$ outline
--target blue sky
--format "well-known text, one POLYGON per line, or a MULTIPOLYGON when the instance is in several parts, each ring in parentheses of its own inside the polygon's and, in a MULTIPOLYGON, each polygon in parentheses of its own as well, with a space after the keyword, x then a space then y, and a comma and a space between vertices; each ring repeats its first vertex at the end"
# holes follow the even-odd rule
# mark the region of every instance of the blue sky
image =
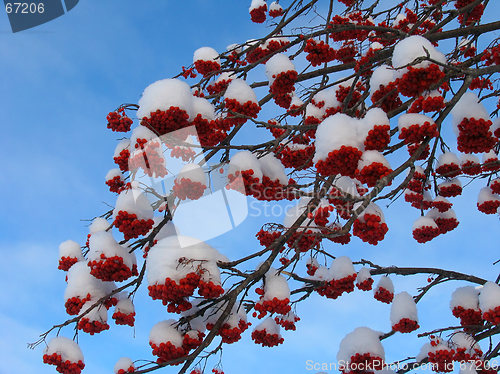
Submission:
MULTIPOLYGON (((181 1, 82 0, 71 12, 47 24, 12 35, 6 14, 0 11, 0 101, 2 105, 0 158, 4 169, 0 176, 1 205, 0 226, 0 280, 0 373, 55 373, 54 367, 42 364, 42 346, 28 351, 26 345, 51 326, 67 319, 63 304, 64 274, 57 269, 58 245, 69 238, 83 244, 88 232, 84 220, 93 218, 106 210, 105 203, 114 204, 114 197, 104 185, 104 174, 113 167, 112 156, 118 135, 106 129, 106 114, 123 103, 136 103, 146 86, 157 80, 173 76, 191 63, 194 50, 203 46, 210 46, 221 52, 227 45, 266 35, 265 26, 251 23, 248 14, 249 1, 181 1)), ((349 255, 354 261, 364 257, 384 266, 432 266, 471 273, 494 281, 499 270, 491 264, 498 259, 496 231, 499 217, 486 216, 476 210, 476 198, 480 185, 474 184, 454 202, 460 225, 458 229, 425 245, 419 245, 411 237, 411 224, 419 214, 400 200, 385 211, 390 230, 385 241, 374 247, 354 238, 349 246, 330 247, 335 255, 349 255)), ((284 332, 285 345, 270 349, 255 346, 248 331, 241 342, 225 347, 223 360, 225 373, 286 372, 307 373, 305 361, 334 362, 341 337, 361 324, 383 331, 389 331, 388 306, 374 301, 369 293, 355 292, 334 301, 314 296, 297 308, 300 320, 297 332, 284 332)), ((129 356, 134 359, 152 359, 147 339, 152 323, 169 317, 159 302, 152 302, 143 289, 136 299, 137 329, 120 326, 92 337, 80 333, 80 342, 85 355, 88 374, 110 373, 118 357, 129 356)), ((230 259, 259 248, 254 235, 270 217, 248 218, 229 233, 210 242, 230 259)), ((446 284, 428 295, 419 308, 423 330, 457 322, 448 309, 450 294, 458 284, 446 284)), ((413 335, 397 336, 385 343, 388 361, 415 355, 425 342, 413 335)), ((414 295, 417 287, 426 284, 423 277, 399 277, 395 279, 396 291, 406 290, 414 295)), ((71 338, 73 330, 67 327, 61 334, 71 338)), ((175 368, 167 368, 162 372, 175 372, 175 368)))

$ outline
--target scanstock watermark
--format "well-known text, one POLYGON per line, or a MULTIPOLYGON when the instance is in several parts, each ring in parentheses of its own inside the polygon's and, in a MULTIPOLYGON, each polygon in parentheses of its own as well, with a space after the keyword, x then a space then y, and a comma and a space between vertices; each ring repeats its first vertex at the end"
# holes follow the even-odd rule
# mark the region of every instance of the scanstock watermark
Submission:
MULTIPOLYGON (((395 372, 402 371, 406 372, 412 369, 428 370, 436 372, 438 371, 438 364, 426 362, 427 363, 403 363, 405 362, 388 363, 378 360, 374 360, 368 363, 352 363, 341 360, 337 362, 318 362, 311 360, 306 360, 306 370, 311 371, 316 371, 320 370, 325 371, 358 372, 373 372, 381 370, 391 370, 395 372)), ((497 360, 492 360, 486 361, 478 360, 476 361, 472 360, 470 361, 457 361, 447 363, 446 369, 450 372, 457 368, 461 370, 468 370, 472 368, 493 369, 498 369, 498 364, 497 360)))
POLYGON ((73 9, 78 4, 79 0, 48 0, 25 2, 15 2, 7 0, 4 0, 5 10, 7 14, 13 33, 23 31, 35 27, 53 20, 63 15, 73 9))

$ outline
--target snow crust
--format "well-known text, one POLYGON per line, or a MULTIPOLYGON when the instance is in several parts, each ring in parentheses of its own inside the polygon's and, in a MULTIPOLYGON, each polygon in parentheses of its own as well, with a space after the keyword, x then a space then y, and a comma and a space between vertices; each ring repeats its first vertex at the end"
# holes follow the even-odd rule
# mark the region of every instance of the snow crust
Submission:
POLYGON ((263 175, 269 177, 272 181, 279 180, 281 185, 288 185, 289 178, 287 176, 283 165, 280 160, 275 157, 271 152, 259 159, 260 164, 263 175))
POLYGON ((106 181, 111 180, 115 177, 118 176, 122 180, 124 179, 121 170, 117 168, 116 168, 109 170, 106 175, 105 178, 106 181))
POLYGON ((132 367, 136 368, 135 367, 132 360, 128 357, 121 357, 116 363, 113 370, 114 372, 114 374, 118 374, 119 370, 122 369, 125 371, 132 366, 132 367))
MULTIPOLYGON (((444 64, 446 63, 446 59, 445 55, 437 50, 428 39, 418 35, 414 35, 406 38, 397 43, 394 48, 392 59, 393 66, 396 68, 400 68, 411 63, 416 59, 420 57, 426 57, 428 53, 430 58, 444 64)), ((412 66, 415 68, 427 68, 432 62, 428 61, 423 61, 412 66)), ((401 69, 395 73, 397 75, 402 76, 405 69, 401 69)))
POLYGON ((278 53, 271 57, 266 63, 265 68, 265 72, 267 77, 269 81, 269 85, 272 85, 277 75, 283 72, 292 71, 296 71, 295 65, 293 63, 289 58, 289 57, 282 53, 278 53))
POLYGON ((351 260, 348 256, 341 256, 334 259, 331 266, 329 270, 329 279, 339 280, 346 277, 351 275, 356 274, 354 267, 351 260))
POLYGON ((122 139, 117 145, 114 152, 113 157, 117 157, 119 156, 121 151, 130 147, 130 143, 131 143, 130 139, 122 139))
POLYGON ((182 347, 183 339, 179 331, 175 329, 172 325, 176 323, 176 321, 172 319, 161 321, 154 325, 151 330, 149 336, 149 342, 158 345, 169 342, 173 345, 177 347, 182 347))
POLYGON ((154 214, 153 210, 149 201, 145 195, 142 191, 133 188, 121 192, 117 199, 113 213, 113 219, 115 219, 120 211, 125 211, 131 214, 136 214, 138 219, 142 219, 147 220, 152 219, 154 214))
POLYGON ((175 179, 179 181, 183 178, 189 179, 193 182, 197 182, 201 183, 205 188, 207 186, 206 175, 202 168, 198 164, 194 163, 188 163, 182 167, 175 179))
POLYGON ((214 61, 220 64, 220 59, 218 58, 219 54, 216 50, 210 47, 201 47, 194 52, 193 61, 193 62, 198 61, 214 61))
POLYGON ((80 361, 84 362, 84 358, 81 349, 77 343, 70 339, 65 337, 54 337, 49 341, 47 346, 44 350, 44 355, 46 354, 50 356, 54 353, 60 354, 63 361, 69 360, 70 362, 77 363, 80 361))
POLYGON ((68 240, 64 242, 62 242, 59 246, 59 258, 64 257, 70 257, 75 258, 79 261, 83 261, 84 259, 81 249, 80 245, 76 242, 72 240, 68 240))
POLYGON ((398 121, 398 128, 400 132, 403 128, 407 128, 413 125, 417 125, 422 126, 425 122, 429 122, 430 125, 432 125, 436 122, 430 117, 419 113, 406 113, 399 116, 398 121))
POLYGON ((90 274, 90 269, 84 261, 75 263, 68 271, 67 274, 68 279, 66 288, 64 294, 64 300, 66 301, 70 298, 74 297, 85 298, 89 293, 94 301, 106 295, 114 289, 116 288, 114 282, 105 282, 96 278, 90 274))
POLYGON ((389 276, 383 275, 379 280, 376 287, 374 289, 374 294, 379 288, 383 288, 392 293, 394 293, 394 285, 392 281, 389 276))
POLYGON ((488 186, 481 188, 478 195, 477 203, 480 205, 487 201, 500 201, 500 196, 496 194, 494 194, 489 186, 488 186))
POLYGON ((438 226, 433 219, 430 218, 426 216, 421 216, 423 217, 420 217, 413 223, 412 230, 416 230, 417 229, 425 226, 429 226, 433 228, 438 228, 438 226))
POLYGON ((418 316, 417 307, 415 302, 412 296, 408 292, 404 291, 395 295, 393 300, 391 304, 390 316, 390 320, 391 326, 397 325, 401 319, 407 318, 413 321, 418 322, 418 316))
POLYGON ((233 174, 237 171, 253 170, 253 174, 254 178, 262 179, 263 174, 261 168, 261 164, 255 155, 249 151, 244 150, 236 153, 231 157, 228 170, 228 174, 233 174))
POLYGON ((339 350, 337 354, 337 362, 351 363, 351 357, 358 353, 362 355, 367 353, 374 357, 378 357, 385 361, 385 352, 379 338, 382 334, 367 327, 357 327, 355 330, 345 336, 340 343, 339 350))
POLYGON ((130 253, 115 240, 110 232, 103 231, 92 234, 89 240, 89 245, 90 249, 88 255, 88 261, 99 261, 102 253, 108 258, 116 256, 123 258, 123 263, 130 269, 132 269, 133 264, 137 264, 134 252, 130 253))
POLYGON ((249 101, 257 104, 258 102, 256 95, 252 88, 248 84, 245 80, 238 78, 232 80, 229 84, 224 95, 224 98, 237 100, 241 105, 249 101))
POLYGON ((395 81, 394 74, 394 69, 387 65, 382 65, 374 69, 372 76, 370 78, 370 96, 374 92, 380 89, 380 85, 387 86, 391 82, 395 81))
POLYGON ((479 298, 479 305, 480 309, 483 313, 489 310, 492 310, 499 306, 500 306, 500 286, 493 282, 489 281, 484 284, 480 291, 479 298))
POLYGON ((482 103, 479 102, 479 98, 475 93, 471 92, 466 92, 460 99, 451 111, 452 120, 453 128, 455 135, 458 135, 458 130, 457 125, 465 118, 473 118, 478 119, 491 120, 488 112, 482 103))
POLYGON ((358 271, 357 276, 357 283, 359 284, 366 280, 373 278, 371 276, 370 269, 366 267, 363 267, 358 271))
POLYGON ((290 299, 290 289, 287 281, 285 277, 277 272, 277 269, 271 267, 268 271, 265 276, 265 282, 263 300, 271 300, 276 297, 280 300, 290 299))

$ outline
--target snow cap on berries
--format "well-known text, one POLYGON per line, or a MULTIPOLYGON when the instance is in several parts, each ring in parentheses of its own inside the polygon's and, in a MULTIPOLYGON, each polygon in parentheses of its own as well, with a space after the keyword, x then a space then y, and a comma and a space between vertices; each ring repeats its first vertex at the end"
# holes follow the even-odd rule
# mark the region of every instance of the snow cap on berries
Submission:
POLYGON ((456 136, 459 131, 457 125, 465 118, 475 118, 476 120, 483 119, 487 121, 491 120, 488 112, 482 103, 480 103, 477 95, 473 92, 466 92, 460 99, 451 111, 453 128, 456 136))
POLYGON ((367 327, 357 327, 355 330, 348 334, 341 340, 339 350, 337 354, 337 361, 342 362, 346 364, 351 362, 351 358, 357 354, 363 355, 368 353, 371 357, 376 358, 385 359, 385 352, 379 338, 382 334, 381 332, 375 331, 367 327))
POLYGON ((289 57, 282 53, 280 53, 272 56, 266 63, 266 69, 265 73, 269 81, 269 85, 273 84, 275 79, 278 74, 289 71, 296 71, 295 65, 293 63, 289 58, 289 57))
POLYGON ((202 118, 210 121, 215 119, 215 109, 213 105, 207 100, 203 98, 198 97, 194 97, 192 98, 193 104, 193 117, 195 117, 199 114, 202 118))
POLYGON ((253 177, 261 180, 263 175, 261 168, 261 164, 255 155, 249 151, 244 150, 236 153, 232 156, 230 160, 228 174, 233 174, 237 171, 242 171, 253 170, 253 177))
POLYGON ((387 65, 382 65, 374 69, 372 76, 370 78, 370 85, 371 89, 370 96, 374 92, 380 89, 380 86, 386 86, 395 80, 394 75, 394 69, 393 69, 387 65))
POLYGON ((136 369, 134 364, 132 360, 128 357, 121 357, 116 363, 113 370, 115 374, 119 374, 119 371, 122 370, 126 373, 131 372, 129 369, 131 368, 136 369))
POLYGON ((356 280, 358 284, 359 284, 367 280, 372 278, 371 275, 370 269, 366 267, 362 267, 358 272, 357 274, 357 278, 356 280))
POLYGON ((405 291, 395 294, 392 304, 391 303, 390 320, 391 326, 398 324, 402 319, 406 318, 414 322, 418 322, 418 316, 416 303, 411 295, 405 291))
POLYGON ((406 113, 399 116, 398 121, 398 128, 401 133, 401 130, 405 128, 406 129, 413 125, 417 125, 422 126, 425 122, 429 122, 431 125, 434 124, 434 120, 430 117, 423 114, 417 113, 406 113))
POLYGON ((356 272, 352 263, 351 259, 347 256, 342 256, 335 258, 329 270, 329 279, 339 280, 349 276, 356 275, 356 272))
POLYGON ((237 78, 231 81, 228 86, 224 95, 224 99, 234 99, 241 104, 245 104, 246 102, 250 101, 257 104, 258 102, 256 95, 252 88, 248 84, 245 80, 237 78))
POLYGON ((153 210, 149 201, 143 192, 138 189, 133 188, 128 190, 122 191, 118 197, 113 212, 113 219, 116 219, 120 211, 124 211, 130 214, 136 214, 138 219, 142 219, 147 220, 152 219, 154 214, 153 210))
POLYGON ((194 52, 193 58, 193 62, 200 61, 214 61, 220 64, 220 59, 218 58, 219 54, 216 50, 210 47, 201 47, 194 52))
POLYGON ((151 112, 154 112, 158 110, 166 111, 172 107, 177 107, 182 110, 184 110, 192 119, 192 98, 193 98, 190 87, 187 83, 177 79, 164 79, 155 82, 147 86, 138 102, 139 106, 137 113, 138 118, 149 117, 151 112))
MULTIPOLYGON (((411 63, 416 59, 421 57, 425 58, 428 54, 431 59, 443 64, 447 63, 445 55, 437 50, 428 39, 417 35, 412 35, 400 41, 395 45, 392 57, 392 63, 395 68, 400 68, 411 63)), ((411 66, 415 68, 426 68, 432 63, 429 61, 423 61, 411 66)), ((402 76, 401 71, 396 71, 394 74, 402 76)))
POLYGON ((71 298, 76 297, 83 299, 90 293, 91 298, 95 300, 104 296, 116 287, 114 286, 114 282, 104 282, 101 280, 96 278, 90 274, 90 269, 84 261, 78 262, 70 268, 67 274, 68 279, 66 288, 64 294, 64 298, 66 301, 71 298))
POLYGON ((182 336, 178 330, 173 327, 176 321, 172 319, 161 321, 154 325, 150 331, 149 338, 149 342, 159 346, 162 343, 170 342, 174 346, 179 348, 182 347, 183 340, 182 336))
POLYGON ((63 361, 69 360, 70 362, 74 362, 76 363, 80 361, 84 362, 84 357, 82 351, 80 347, 77 343, 70 339, 65 337, 55 337, 50 340, 44 350, 44 354, 51 355, 54 353, 60 354, 63 361))
POLYGON ((59 245, 59 258, 64 257, 69 257, 76 258, 78 262, 84 260, 80 245, 76 242, 72 240, 68 240, 63 242, 59 245))
POLYGON ((128 139, 122 139, 117 145, 115 149, 113 157, 119 157, 121 152, 126 149, 130 147, 131 141, 131 140, 127 138, 128 139))
POLYGON ((380 278, 374 291, 375 293, 379 288, 383 288, 393 294, 394 294, 394 285, 390 277, 386 275, 385 275, 380 278))
POLYGON ((268 271, 265 276, 265 280, 264 293, 263 300, 272 300, 274 297, 280 300, 289 299, 290 297, 290 289, 287 281, 285 277, 278 272, 276 268, 271 267, 268 271))
POLYGON ((450 302, 450 309, 452 310, 456 307, 462 307, 465 309, 472 309, 479 312, 479 300, 478 298, 479 294, 479 290, 473 286, 465 286, 463 287, 458 287, 452 294, 452 298, 450 302))
POLYGON ((180 180, 183 178, 189 179, 193 182, 197 182, 206 187, 207 185, 205 172, 203 170, 198 164, 194 163, 189 163, 182 167, 179 173, 176 178, 176 180, 180 180))
POLYGON ((500 306, 500 286, 493 282, 489 281, 484 284, 480 290, 479 299, 479 304, 480 310, 484 313, 488 311, 492 311, 496 308, 500 306))
POLYGON ((285 169, 281 161, 277 159, 274 155, 270 153, 271 154, 267 154, 259 159, 260 164, 263 175, 268 177, 272 181, 279 180, 281 185, 288 185, 289 179, 286 174, 285 169))

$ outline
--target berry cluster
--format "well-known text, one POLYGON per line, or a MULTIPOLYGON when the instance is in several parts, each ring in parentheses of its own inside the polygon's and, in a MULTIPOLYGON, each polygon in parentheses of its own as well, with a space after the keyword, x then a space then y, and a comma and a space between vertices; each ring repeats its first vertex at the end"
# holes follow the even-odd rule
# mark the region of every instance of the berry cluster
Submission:
MULTIPOLYGON (((162 363, 185 356, 188 353, 182 347, 178 347, 174 345, 169 341, 165 343, 161 343, 158 345, 151 342, 149 343, 152 349, 152 354, 158 357, 157 363, 162 363)), ((173 365, 180 364, 178 363, 173 365)))
POLYGON ((279 4, 275 3, 274 2, 275 6, 273 7, 272 5, 269 11, 269 16, 273 17, 274 18, 282 16, 284 14, 284 10, 283 9, 279 4))
POLYGON ((500 200, 490 199, 492 200, 487 200, 481 203, 482 204, 477 203, 477 206, 478 210, 486 214, 496 214, 498 209, 500 206, 500 200))
POLYGON ((485 64, 487 66, 496 65, 500 65, 500 46, 496 46, 489 49, 486 49, 481 59, 485 64))
POLYGON ((440 213, 443 213, 447 211, 454 205, 447 200, 442 199, 440 200, 434 200, 432 203, 432 207, 436 208, 440 213))
POLYGON ((436 217, 434 220, 436 224, 437 224, 441 234, 444 234, 450 231, 451 231, 457 227, 459 223, 457 219, 454 217, 436 217))
MULTIPOLYGON (((417 158, 416 160, 425 160, 429 157, 430 153, 430 146, 427 144, 423 151, 421 153, 417 158)), ((414 154, 419 148, 421 144, 422 143, 418 143, 414 144, 408 144, 407 147, 408 152, 410 156, 413 156, 414 154)))
POLYGON ((438 194, 443 197, 454 197, 462 194, 462 186, 456 183, 452 182, 450 183, 446 183, 438 185, 438 194))
POLYGON ((486 321, 490 322, 495 325, 500 325, 500 306, 498 306, 493 309, 488 310, 483 313, 483 319, 486 321))
POLYGON ((266 42, 264 47, 260 45, 251 51, 247 52, 246 57, 248 63, 254 63, 260 60, 262 64, 266 63, 267 61, 266 57, 271 55, 276 51, 289 44, 289 41, 282 39, 275 40, 271 39, 266 42))
MULTIPOLYGON (((475 22, 480 20, 483 14, 484 10, 484 4, 480 3, 471 10, 461 14, 458 16, 458 20, 461 25, 469 26, 475 22)), ((474 0, 457 0, 455 3, 455 8, 460 9, 474 2, 474 0)))
POLYGON ((182 67, 182 71, 181 75, 186 79, 191 78, 196 78, 197 76, 198 75, 194 72, 194 68, 190 68, 186 69, 183 65, 182 67))
POLYGON ((328 157, 324 160, 319 160, 316 164, 317 171, 324 176, 328 176, 338 174, 345 176, 353 177, 355 176, 358 163, 362 155, 361 151, 354 147, 342 145, 339 149, 329 152, 328 157))
POLYGON ((78 296, 72 297, 67 299, 65 303, 66 312, 70 315, 77 315, 80 311, 83 306, 86 302, 91 300, 91 296, 89 292, 85 297, 81 298, 78 296))
POLYGON ((382 151, 387 147, 390 142, 390 125, 375 125, 368 133, 364 143, 366 150, 375 150, 382 151))
POLYGON ((426 68, 415 68, 411 66, 407 68, 408 70, 402 77, 397 79, 396 82, 399 92, 403 95, 409 97, 414 97, 418 96, 423 92, 428 89, 434 84, 438 83, 445 75, 441 70, 439 66, 435 64, 431 64, 426 68))
MULTIPOLYGON (((374 26, 373 22, 370 21, 370 19, 364 19, 362 13, 358 11, 359 12, 353 12, 349 14, 345 17, 338 15, 333 16, 331 21, 328 27, 332 32, 329 37, 336 41, 349 41, 353 40, 364 41, 367 37, 370 31, 366 30, 355 29, 346 31, 341 31, 339 32, 335 30, 337 25, 351 25, 374 26)), ((342 0, 342 2, 348 6, 352 5, 356 0, 342 0)))
POLYGON ((401 128, 399 132, 399 139, 403 139, 406 144, 411 143, 420 143, 427 137, 437 137, 439 134, 437 129, 437 125, 434 123, 431 124, 428 120, 422 124, 417 124, 411 125, 407 127, 401 128))
POLYGON ((135 368, 134 366, 130 366, 129 368, 125 370, 126 369, 119 369, 117 373, 118 374, 122 374, 133 373, 135 372, 135 368))
POLYGON ((103 252, 100 256, 100 260, 95 260, 87 262, 90 269, 90 273, 95 277, 104 281, 111 281, 120 282, 125 280, 133 276, 138 276, 137 265, 134 264, 131 269, 126 265, 125 265, 121 256, 116 255, 111 257, 107 257, 103 252))
POLYGON ((193 330, 183 335, 183 339, 182 348, 188 353, 190 350, 198 348, 201 344, 205 335, 203 332, 195 331, 197 330, 193 330))
POLYGON ((110 179, 105 182, 109 187, 110 192, 120 193, 121 192, 125 189, 125 183, 121 177, 120 176, 116 176, 111 179, 110 179))
POLYGON ((472 160, 468 160, 460 165, 462 170, 461 170, 463 174, 471 175, 471 176, 480 174, 482 170, 482 168, 480 164, 472 160))
POLYGON ((395 324, 392 328, 394 331, 398 331, 402 333, 408 333, 414 331, 420 327, 418 323, 418 322, 412 320, 408 318, 404 318, 399 321, 399 322, 395 324))
POLYGON ((119 167, 122 172, 125 172, 129 170, 129 162, 130 152, 128 149, 124 149, 120 152, 118 157, 114 157, 114 161, 119 167))
POLYGON ((227 87, 232 80, 233 79, 222 79, 219 81, 217 81, 207 86, 206 88, 210 95, 213 95, 218 94, 224 92, 227 88, 227 87))
POLYGON ((268 346, 266 347, 271 347, 276 346, 283 343, 284 339, 278 334, 272 334, 268 333, 266 329, 262 329, 264 330, 254 330, 251 335, 252 341, 253 339, 256 344, 261 344, 263 347, 268 346))
POLYGON ((116 132, 126 132, 130 131, 131 126, 133 122, 125 113, 125 108, 121 108, 116 111, 110 112, 106 117, 108 122, 107 127, 109 129, 116 132))
POLYGON ((168 312, 172 312, 179 313, 188 310, 193 306, 185 299, 193 295, 194 291, 198 286, 201 278, 199 274, 192 272, 187 274, 185 278, 180 279, 178 283, 174 280, 167 277, 164 284, 157 284, 148 286, 149 295, 155 300, 162 300, 163 305, 167 305, 168 312))
POLYGON ((320 243, 321 237, 316 233, 311 230, 305 230, 298 232, 294 232, 290 238, 288 239, 287 244, 290 248, 295 248, 301 252, 306 252, 320 243))
POLYGON ((202 280, 201 279, 198 285, 198 294, 206 299, 216 298, 220 296, 224 293, 224 290, 221 285, 217 285, 215 284, 211 281, 206 282, 202 280))
POLYGON ((328 281, 322 286, 315 289, 315 290, 319 295, 324 296, 331 299, 335 299, 342 295, 344 292, 349 293, 354 291, 354 282, 356 278, 356 274, 353 274, 346 277, 337 280, 335 279, 328 281))
POLYGON ((274 241, 282 235, 281 232, 277 231, 270 231, 262 229, 256 234, 256 236, 262 246, 267 247, 271 245, 274 241))
POLYGON ((372 288, 374 281, 372 278, 367 278, 369 279, 366 279, 361 282, 356 283, 356 287, 361 290, 365 291, 369 291, 373 289, 372 288))
POLYGON ((264 4, 257 8, 251 9, 250 14, 252 22, 257 23, 262 23, 266 20, 267 4, 264 3, 264 4))
POLYGON ((493 90, 493 86, 491 80, 487 78, 484 78, 476 77, 474 78, 473 78, 469 87, 470 90, 479 89, 486 89, 493 90))
POLYGON ((72 362, 68 360, 63 361, 61 355, 55 352, 51 355, 44 354, 43 358, 43 362, 47 364, 54 365, 56 366, 56 370, 60 373, 65 374, 80 374, 83 369, 84 369, 85 365, 80 359, 78 362, 72 362))
MULTIPOLYGON (((335 243, 339 244, 344 245, 349 243, 351 239, 351 235, 348 231, 348 233, 331 237, 328 237, 329 240, 335 243)), ((350 203, 348 203, 349 208, 345 210, 345 205, 343 206, 337 206, 337 211, 342 218, 349 219, 350 217, 350 203)), ((343 228, 342 227, 336 225, 329 227, 330 231, 327 233, 335 233, 335 231, 339 231, 343 228)))
MULTIPOLYGON (((250 322, 245 322, 244 320, 240 319, 237 327, 231 327, 231 325, 227 323, 224 323, 217 333, 217 335, 221 336, 223 343, 231 344, 240 340, 241 338, 241 334, 248 329, 251 324, 250 322)), ((207 325, 207 329, 210 330, 213 328, 213 324, 209 323, 207 325)))
POLYGON ((195 62, 194 60, 194 65, 197 71, 205 77, 209 76, 212 72, 214 72, 219 71, 221 67, 219 63, 215 61, 196 60, 195 62))
POLYGON ((359 354, 361 353, 357 353, 350 357, 350 365, 345 367, 345 369, 341 372, 348 373, 346 372, 360 374, 371 372, 371 370, 376 370, 376 371, 380 370, 384 367, 384 363, 382 358, 376 356, 374 357, 369 353, 359 354), (351 368, 353 369, 347 369, 347 367, 351 368))
POLYGON ((285 330, 289 331, 290 330, 295 331, 296 329, 295 322, 297 322, 301 319, 292 312, 291 312, 284 316, 277 316, 275 317, 275 321, 278 325, 282 326, 285 330))
MULTIPOLYGON (((250 101, 250 100, 243 104, 239 103, 236 99, 232 99, 226 98, 225 101, 225 107, 227 110, 240 115, 249 117, 253 118, 257 118, 257 116, 261 108, 257 103, 250 101)), ((234 125, 238 124, 242 124, 246 122, 247 118, 229 116, 227 119, 234 125)))
POLYGON ((131 214, 125 211, 119 211, 113 223, 114 226, 118 228, 118 230, 124 234, 125 240, 136 238, 149 232, 153 226, 155 222, 151 219, 147 220, 139 219, 135 213, 131 214))
POLYGON ((389 304, 391 303, 394 297, 394 294, 383 287, 378 287, 375 293, 374 292, 374 297, 375 299, 384 303, 389 304))
MULTIPOLYGON (((428 353, 428 358, 430 363, 434 364, 432 366, 432 370, 438 372, 449 372, 453 371, 453 363, 455 351, 452 349, 446 349, 439 349, 432 352, 432 351, 428 353)), ((438 344, 431 340, 431 344, 438 344)))
POLYGON ((459 306, 455 306, 452 311, 452 313, 456 318, 460 318, 460 322, 462 326, 466 326, 481 325, 483 322, 482 314, 480 310, 468 309, 463 308, 465 307, 459 306))
POLYGON ((339 49, 335 51, 335 59, 342 62, 344 64, 355 62, 355 58, 358 53, 358 50, 355 45, 353 41, 345 41, 339 49))
POLYGON ((87 318, 83 317, 85 318, 81 318, 77 325, 78 329, 90 334, 91 335, 93 335, 109 329, 109 325, 106 322, 97 320, 91 321, 87 318))
POLYGON ((306 59, 311 62, 313 67, 326 63, 333 61, 336 57, 336 51, 323 41, 317 42, 313 39, 308 39, 304 50, 307 54, 306 59))
POLYGON ((433 239, 441 234, 441 230, 437 227, 431 226, 420 226, 422 227, 415 228, 412 233, 414 239, 419 243, 424 243, 433 239))
POLYGON ((165 177, 168 173, 168 172, 165 166, 165 160, 160 156, 159 151, 161 151, 161 146, 159 142, 147 142, 146 139, 138 139, 138 143, 134 146, 141 151, 134 152, 132 156, 129 160, 129 168, 133 170, 140 168, 150 177, 165 177))
POLYGON ((303 148, 294 149, 288 146, 284 147, 276 156, 282 163, 284 167, 289 168, 293 168, 299 171, 312 166, 313 164, 312 160, 314 155, 315 149, 314 144, 303 148))
POLYGON ((173 191, 173 195, 178 198, 182 200, 190 199, 192 200, 196 200, 203 196, 206 186, 198 182, 194 182, 187 178, 181 178, 180 181, 176 179, 174 182, 173 191))
POLYGON ((426 113, 431 112, 436 112, 441 110, 441 109, 445 108, 445 104, 444 97, 440 96, 429 96, 425 97, 420 95, 412 104, 408 110, 408 113, 418 113, 422 111, 426 113))
POLYGON ((489 152, 494 146, 498 140, 493 135, 490 129, 492 121, 482 119, 484 118, 476 119, 472 117, 470 118, 464 118, 458 125, 459 134, 457 138, 457 148, 460 152, 467 153, 474 153, 489 152))
POLYGON ((311 263, 307 263, 306 266, 307 270, 307 274, 311 276, 315 276, 314 275, 318 269, 318 267, 311 263))
MULTIPOLYGON (((356 170, 356 177, 361 183, 365 184, 369 187, 374 187, 379 180, 388 175, 394 170, 388 168, 380 162, 374 162, 369 165, 365 166, 360 170, 356 170)), ((391 185, 390 181, 388 185, 391 185)))
POLYGON ((112 316, 112 317, 117 325, 128 325, 132 327, 133 327, 135 323, 135 317, 136 313, 132 312, 127 314, 119 311, 115 311, 112 316))
POLYGON ((186 147, 172 147, 170 155, 171 157, 180 158, 185 162, 187 162, 192 159, 193 159, 196 154, 196 153, 192 148, 186 147))
POLYGON ((70 257, 62 256, 59 260, 58 270, 59 269, 64 271, 68 271, 74 264, 78 262, 78 259, 75 257, 70 257))
POLYGON ((258 313, 254 312, 254 317, 256 316, 260 319, 264 317, 268 313, 273 314, 271 313, 276 313, 284 315, 288 314, 292 308, 289 304, 290 300, 288 298, 281 300, 276 297, 270 300, 263 300, 262 296, 259 301, 255 304, 254 308, 258 313))
POLYGON ((259 178, 253 178, 254 172, 252 168, 248 170, 244 170, 240 172, 238 169, 234 174, 228 174, 228 184, 226 185, 226 189, 232 189, 248 196, 254 195, 254 191, 258 190, 258 186, 260 182, 259 178))
POLYGON ((380 85, 378 89, 373 92, 371 98, 372 102, 378 106, 387 113, 394 109, 398 108, 402 103, 397 91, 396 82, 391 82, 386 85, 380 85))
MULTIPOLYGON (((270 87, 270 93, 277 95, 282 95, 290 93, 294 91, 295 89, 294 85, 297 79, 298 73, 294 70, 287 70, 289 71, 281 72, 277 75, 273 75, 274 81, 270 87)), ((291 96, 290 99, 291 102, 291 96)))
POLYGON ((189 115, 185 110, 178 107, 171 106, 168 110, 164 111, 158 109, 156 112, 151 112, 149 117, 144 117, 141 122, 141 125, 145 126, 151 130, 156 134, 160 136, 180 129, 189 126, 189 115))
POLYGON ((388 230, 387 224, 385 222, 381 222, 381 217, 375 214, 364 214, 364 218, 362 222, 359 218, 354 221, 353 228, 353 235, 358 237, 365 242, 374 245, 378 244, 379 241, 383 240, 388 230))

